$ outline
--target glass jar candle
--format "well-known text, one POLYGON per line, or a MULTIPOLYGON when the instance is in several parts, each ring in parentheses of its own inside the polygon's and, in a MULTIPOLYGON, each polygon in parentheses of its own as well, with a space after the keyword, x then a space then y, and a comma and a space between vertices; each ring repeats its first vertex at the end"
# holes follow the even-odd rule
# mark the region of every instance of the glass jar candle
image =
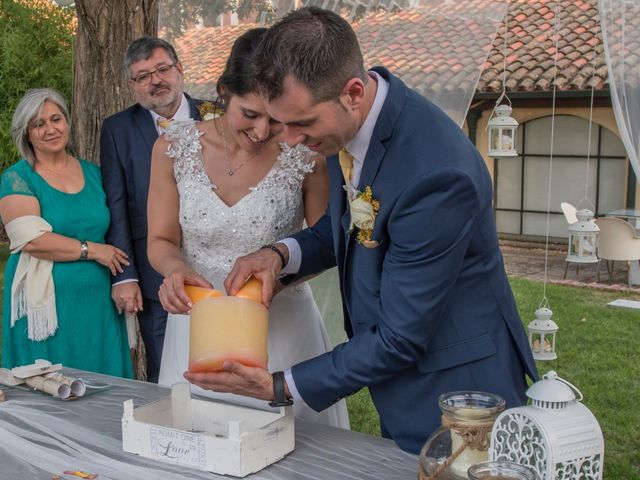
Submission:
POLYGON ((419 480, 467 480, 467 471, 472 465, 487 461, 491 430, 497 415, 505 409, 505 401, 500 397, 490 393, 471 391, 460 391, 443 394, 439 398, 439 406, 442 412, 442 426, 431 435, 421 450, 419 457, 419 480))
POLYGON ((535 471, 529 467, 508 461, 490 461, 473 465, 468 470, 468 480, 537 480, 537 475, 535 471))

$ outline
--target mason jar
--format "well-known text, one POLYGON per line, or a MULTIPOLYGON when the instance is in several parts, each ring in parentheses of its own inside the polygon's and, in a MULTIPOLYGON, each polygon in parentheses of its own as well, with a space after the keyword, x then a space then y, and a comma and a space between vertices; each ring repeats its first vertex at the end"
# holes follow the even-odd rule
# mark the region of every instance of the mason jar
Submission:
POLYGON ((502 461, 490 461, 472 465, 468 470, 468 480, 537 480, 537 473, 530 467, 518 464, 513 462, 500 460, 502 461))
POLYGON ((467 480, 467 471, 471 466, 488 460, 488 452, 492 427, 496 417, 505 409, 505 401, 497 395, 490 393, 475 391, 457 391, 444 394, 439 397, 439 406, 442 412, 442 425, 429 438, 421 450, 419 457, 419 480, 467 480))

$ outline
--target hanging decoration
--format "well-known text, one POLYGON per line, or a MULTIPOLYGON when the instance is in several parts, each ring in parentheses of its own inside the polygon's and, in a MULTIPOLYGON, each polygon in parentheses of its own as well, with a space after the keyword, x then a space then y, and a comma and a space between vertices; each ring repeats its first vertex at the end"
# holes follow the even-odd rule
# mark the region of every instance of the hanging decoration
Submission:
POLYGON ((543 297, 536 314, 536 319, 528 325, 530 347, 536 360, 552 360, 556 358, 556 334, 559 329, 557 325, 551 318, 552 312, 549 308, 549 303, 546 294, 548 275, 549 236, 550 228, 551 197, 553 162, 554 145, 556 90, 558 48, 559 36, 559 6, 556 2, 554 14, 554 36, 555 40, 554 69, 552 96, 552 103, 550 145, 548 185, 547 220, 546 224, 543 297), (552 334, 551 341, 546 337, 552 334))
POLYGON ((553 360, 557 358, 555 350, 556 341, 555 336, 559 326, 551 319, 553 312, 549 309, 545 307, 535 311, 536 318, 528 324, 528 336, 534 359, 537 360, 553 360))
POLYGON ((578 221, 572 224, 568 227, 569 233, 567 262, 571 263, 586 264, 591 264, 598 263, 597 250, 597 236, 600 229, 593 220, 593 211, 586 209, 581 209, 576 213, 578 221))
POLYGON ((504 58, 503 71, 502 92, 497 101, 487 124, 488 134, 488 155, 495 158, 508 157, 512 157, 517 156, 516 145, 516 134, 518 123, 511 115, 512 111, 511 102, 506 94, 507 37, 509 29, 508 20, 508 9, 505 15, 505 27, 503 53, 504 58))
POLYGON ((594 221, 593 203, 588 199, 589 189, 589 179, 591 144, 591 139, 593 120, 593 107, 595 84, 596 60, 597 56, 596 45, 594 42, 592 65, 591 96, 590 103, 589 126, 587 148, 585 182, 585 192, 583 197, 577 205, 578 210, 576 214, 578 221, 570 225, 569 224, 568 253, 566 260, 568 266, 569 263, 584 264, 598 264, 597 249, 597 237, 599 228, 594 221), (579 208, 586 203, 592 208, 579 208))

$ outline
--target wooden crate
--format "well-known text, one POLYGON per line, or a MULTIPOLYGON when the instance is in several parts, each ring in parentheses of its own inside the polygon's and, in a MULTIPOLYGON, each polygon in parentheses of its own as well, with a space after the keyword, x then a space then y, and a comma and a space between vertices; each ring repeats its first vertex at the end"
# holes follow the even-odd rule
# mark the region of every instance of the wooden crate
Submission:
POLYGON ((123 450, 160 461, 174 463, 212 472, 240 477, 256 472, 281 459, 294 449, 294 422, 291 407, 283 407, 277 412, 264 411, 210 400, 191 399, 189 384, 180 383, 173 386, 171 396, 134 409, 132 400, 125 401, 122 423, 123 450))

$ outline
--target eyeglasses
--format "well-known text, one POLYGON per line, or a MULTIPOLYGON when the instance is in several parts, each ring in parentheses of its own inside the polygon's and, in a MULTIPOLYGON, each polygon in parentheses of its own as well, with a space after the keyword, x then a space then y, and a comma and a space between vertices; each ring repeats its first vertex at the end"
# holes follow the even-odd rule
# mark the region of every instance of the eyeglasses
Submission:
POLYGON ((151 80, 153 74, 157 74, 159 78, 166 78, 169 74, 172 68, 176 67, 176 63, 168 65, 163 65, 154 70, 148 72, 142 73, 136 77, 132 77, 131 80, 138 85, 141 86, 147 85, 151 80))

